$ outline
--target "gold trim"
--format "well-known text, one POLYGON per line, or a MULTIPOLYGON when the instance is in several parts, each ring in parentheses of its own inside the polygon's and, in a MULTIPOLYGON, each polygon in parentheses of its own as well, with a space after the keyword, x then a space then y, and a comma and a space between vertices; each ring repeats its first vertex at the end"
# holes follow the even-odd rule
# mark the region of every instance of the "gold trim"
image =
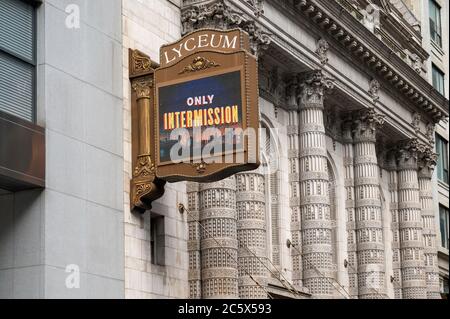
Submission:
POLYGON ((182 74, 200 71, 215 67, 219 67, 221 65, 213 61, 211 61, 203 57, 199 56, 195 58, 194 58, 193 62, 185 67, 180 73, 179 71, 180 76, 182 74))

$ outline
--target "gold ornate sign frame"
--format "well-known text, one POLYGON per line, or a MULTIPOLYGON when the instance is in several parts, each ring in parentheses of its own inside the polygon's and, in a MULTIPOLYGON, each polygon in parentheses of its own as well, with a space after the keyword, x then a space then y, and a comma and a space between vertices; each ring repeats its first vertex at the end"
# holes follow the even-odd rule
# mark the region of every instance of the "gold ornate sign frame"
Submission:
POLYGON ((131 95, 131 115, 132 155, 132 165, 133 169, 130 190, 130 194, 131 210, 143 213, 147 210, 151 209, 151 202, 163 196, 165 181, 156 177, 156 172, 152 133, 154 129, 153 126, 152 116, 154 101, 154 71, 159 65, 152 61, 148 56, 137 50, 129 50, 129 76, 132 88, 131 95))
POLYGON ((167 67, 159 67, 155 73, 155 109, 154 138, 155 136, 154 152, 157 166, 156 173, 159 178, 171 182, 185 181, 204 182, 212 182, 223 179, 237 172, 259 168, 258 136, 259 122, 257 75, 257 59, 244 50, 238 50, 234 52, 219 52, 208 50, 200 52, 195 52, 167 67), (171 84, 188 82, 217 75, 227 74, 239 70, 241 74, 242 130, 250 128, 254 130, 256 141, 245 136, 244 143, 244 149, 233 154, 231 163, 226 163, 226 156, 231 154, 223 154, 215 157, 218 163, 192 159, 190 163, 173 163, 161 162, 159 154, 159 142, 160 138, 159 121, 160 112, 159 107, 158 89, 171 84), (243 155, 244 162, 237 162, 238 155, 243 155), (256 159, 252 164, 249 160, 250 158, 256 159), (255 153, 249 153, 254 149, 255 153))
POLYGON ((132 90, 131 94, 132 156, 133 175, 130 184, 131 210, 142 213, 150 209, 153 201, 163 196, 165 183, 182 181, 211 182, 223 179, 240 171, 257 169, 260 165, 259 152, 258 66, 256 57, 250 53, 250 42, 248 34, 240 29, 234 29, 225 31, 212 29, 200 29, 186 35, 178 41, 161 47, 160 66, 139 50, 129 50, 129 74, 132 90), (229 154, 221 153, 222 163, 208 163, 203 160, 184 163, 159 163, 159 117, 158 88, 170 82, 186 82, 211 76, 226 74, 234 70, 241 70, 241 130, 252 128, 255 134, 254 140, 245 136, 242 150, 233 152, 233 163, 225 163, 225 156, 229 159, 229 154), (244 161, 239 164, 236 160, 238 155, 244 155, 244 161), (255 160, 250 162, 250 158, 255 160))

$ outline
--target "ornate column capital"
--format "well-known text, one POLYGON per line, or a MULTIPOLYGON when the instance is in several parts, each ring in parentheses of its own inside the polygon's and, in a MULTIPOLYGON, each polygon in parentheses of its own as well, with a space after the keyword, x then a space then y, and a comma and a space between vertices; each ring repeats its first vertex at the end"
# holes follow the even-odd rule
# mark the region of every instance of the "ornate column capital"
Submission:
POLYGON ((437 164, 438 155, 433 150, 432 146, 428 145, 421 144, 420 146, 419 144, 419 152, 418 156, 419 162, 418 161, 419 171, 419 178, 426 178, 431 179, 432 177, 433 172, 437 164))
MULTIPOLYGON (((254 55, 259 56, 263 51, 267 49, 271 42, 271 37, 267 32, 263 31, 261 27, 255 23, 253 18, 245 16, 243 12, 237 12, 235 8, 233 8, 224 0, 216 0, 216 1, 204 3, 205 1, 191 5, 187 5, 182 8, 181 20, 182 28, 182 34, 184 35, 199 29, 205 28, 209 28, 225 30, 233 28, 240 28, 249 34, 251 50, 254 55)), ((261 11, 256 11, 260 14, 261 14, 261 11)))
POLYGON ((300 75, 301 80, 299 97, 300 103, 300 107, 318 107, 323 108, 323 104, 325 92, 334 88, 334 80, 325 76, 321 70, 312 70, 314 71, 307 72, 300 75))
POLYGON ((152 91, 154 82, 152 78, 139 78, 135 80, 133 80, 132 85, 133 90, 136 92, 137 98, 138 99, 144 99, 142 98, 150 99, 152 95, 152 91))
POLYGON ((354 130, 354 138, 355 142, 376 142, 376 130, 380 127, 385 123, 385 116, 376 112, 374 108, 367 109, 358 111, 354 114, 354 121, 355 125, 354 130))
POLYGON ((398 166, 399 170, 405 170, 410 169, 417 170, 418 158, 420 144, 417 138, 413 138, 408 140, 401 142, 398 148, 398 166))

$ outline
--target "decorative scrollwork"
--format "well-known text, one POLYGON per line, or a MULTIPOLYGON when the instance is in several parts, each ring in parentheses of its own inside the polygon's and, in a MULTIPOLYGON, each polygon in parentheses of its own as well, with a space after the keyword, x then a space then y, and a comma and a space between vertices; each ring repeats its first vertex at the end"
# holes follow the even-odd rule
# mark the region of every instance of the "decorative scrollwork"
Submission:
POLYGON ((132 65, 134 73, 135 72, 146 72, 150 70, 151 70, 152 64, 151 59, 147 56, 143 55, 140 51, 136 50, 135 49, 132 53, 133 65, 132 65))
POLYGON ((192 63, 186 66, 179 74, 182 74, 191 72, 195 72, 205 70, 209 68, 218 67, 221 65, 213 61, 211 61, 203 57, 199 56, 194 59, 192 63))
POLYGON ((155 166, 152 162, 151 157, 150 155, 142 155, 138 157, 137 164, 133 173, 134 178, 143 177, 147 177, 155 174, 155 166))
POLYGON ((203 161, 199 163, 192 163, 192 165, 196 170, 199 173, 197 174, 202 174, 206 171, 207 167, 208 164, 203 161))

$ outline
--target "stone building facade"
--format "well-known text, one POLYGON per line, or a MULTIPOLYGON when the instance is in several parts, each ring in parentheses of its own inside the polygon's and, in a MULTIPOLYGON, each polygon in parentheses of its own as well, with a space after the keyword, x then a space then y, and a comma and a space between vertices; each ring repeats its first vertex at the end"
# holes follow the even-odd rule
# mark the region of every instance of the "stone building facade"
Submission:
POLYGON ((430 69, 427 61, 430 56, 421 33, 422 27, 410 3, 399 1, 275 1, 181 1, 182 35, 201 28, 244 28, 251 36, 253 53, 259 57, 261 125, 268 128, 274 142, 263 166, 270 165, 275 158, 278 165, 274 170, 242 173, 225 181, 206 185, 188 184, 188 208, 193 214, 188 223, 189 289, 191 298, 255 298, 274 297, 281 290, 300 298, 440 298, 438 255, 438 229, 437 210, 432 198, 436 197, 437 183, 433 173, 437 158, 434 147, 434 129, 448 117, 448 100, 428 83, 430 69), (220 240, 211 242, 210 235, 220 240))
POLYGON ((2 186, 0 170, 0 298, 346 298, 440 298, 448 285, 448 224, 442 228, 442 214, 449 208, 448 185, 439 172, 443 157, 438 157, 438 137, 448 150, 448 20, 448 1, 437 0, 169 0, 35 0, 36 22, 36 124, 44 128, 46 143, 45 188, 16 191, 2 186), (252 53, 258 58, 260 120, 265 133, 260 143, 262 166, 256 171, 244 172, 212 184, 166 183, 164 196, 153 203, 151 211, 141 214, 130 211, 130 181, 132 177, 131 86, 129 75, 129 50, 140 50, 158 64, 160 47, 200 28, 243 28, 250 36, 252 53), (431 36, 431 2, 440 8, 441 42, 431 36), (79 28, 66 27, 70 4, 79 9, 79 28), (78 285, 67 286, 75 268, 79 276, 78 285), (434 83, 437 67, 444 76, 440 87, 434 83))

